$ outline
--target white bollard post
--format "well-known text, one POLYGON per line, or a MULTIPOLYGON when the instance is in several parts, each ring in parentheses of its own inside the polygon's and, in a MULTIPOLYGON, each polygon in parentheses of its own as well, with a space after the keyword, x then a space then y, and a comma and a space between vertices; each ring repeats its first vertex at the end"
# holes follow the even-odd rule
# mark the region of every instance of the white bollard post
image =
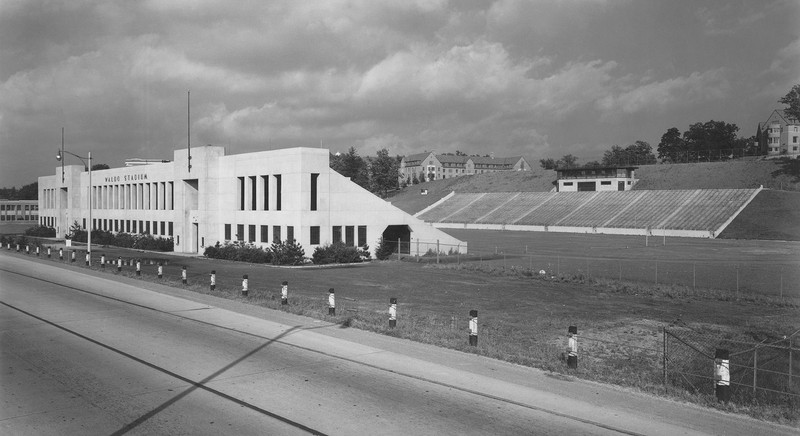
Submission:
POLYGON ((478 334, 477 310, 470 310, 469 333, 469 345, 473 346, 477 346, 478 334))
POLYGON ((242 286, 241 295, 245 297, 248 296, 248 275, 244 274, 246 275, 243 275, 242 286))
POLYGON ((121 272, 122 268, 123 260, 122 262, 121 256, 118 256, 117 263, 117 272, 121 272))
POLYGON ((287 305, 288 303, 288 281, 283 281, 281 291, 281 305, 287 305))
POLYGON ((157 274, 158 278, 161 279, 163 278, 163 266, 161 262, 158 263, 157 274))
POLYGON ((47 257, 50 258, 51 258, 51 248, 49 245, 47 248, 47 257))
POLYGON ((90 253, 87 251, 85 255, 85 265, 88 266, 90 265, 90 253))
POLYGON ((76 259, 76 253, 74 249, 73 251, 72 249, 70 259, 71 257, 71 262, 74 263, 76 259))
POLYGON ((390 298, 389 311, 389 327, 391 328, 395 328, 396 326, 396 319, 397 299, 395 298, 390 298))
POLYGON ((714 373, 716 398, 721 402, 728 402, 731 396, 730 389, 730 374, 729 351, 726 349, 715 349, 715 364, 714 373))
POLYGON ((63 260, 63 248, 59 248, 59 259, 62 260, 63 260))
POLYGON ((569 368, 577 368, 578 351, 577 336, 577 326, 569 326, 568 331, 567 363, 569 368))
POLYGON ((40 248, 38 245, 36 248, 36 254, 38 258, 40 255, 40 248))
POLYGON ((187 267, 183 265, 181 274, 182 280, 182 284, 186 285, 187 283, 187 267))
POLYGON ((142 260, 138 259, 136 261, 136 274, 137 276, 141 276, 141 261, 142 260))
POLYGON ((329 307, 328 310, 328 314, 332 316, 335 316, 335 299, 334 288, 330 288, 329 290, 328 303, 329 307))
POLYGON ((29 255, 30 253, 30 246, 26 244, 25 251, 26 251, 26 255, 29 255))
POLYGON ((216 271, 214 270, 212 270, 210 276, 210 290, 215 290, 216 284, 216 271))
POLYGON ((101 269, 105 269, 106 260, 105 255, 106 254, 101 254, 100 264, 101 268, 101 269))

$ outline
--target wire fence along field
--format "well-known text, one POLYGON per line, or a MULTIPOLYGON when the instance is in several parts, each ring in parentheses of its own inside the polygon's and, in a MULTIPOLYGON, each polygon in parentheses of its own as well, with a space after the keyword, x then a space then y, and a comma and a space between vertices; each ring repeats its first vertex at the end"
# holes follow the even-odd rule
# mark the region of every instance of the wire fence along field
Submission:
POLYGON ((657 285, 674 285, 683 286, 691 290, 719 290, 733 292, 734 296, 744 298, 757 296, 784 299, 800 299, 800 262, 770 263, 752 262, 696 261, 638 259, 525 253, 498 248, 491 250, 469 248, 468 254, 458 254, 460 246, 413 240, 400 242, 399 254, 396 241, 393 245, 395 257, 400 258, 417 252, 425 254, 417 257, 419 261, 449 263, 470 263, 489 267, 526 270, 552 277, 569 277, 576 276, 638 282, 657 285))
POLYGON ((713 373, 715 349, 726 349, 729 353, 731 401, 742 403, 753 401, 765 403, 800 399, 800 374, 798 370, 800 366, 800 347, 795 342, 795 334, 772 340, 765 340, 757 343, 721 338, 717 336, 690 331, 669 330, 665 328, 663 343, 663 377, 666 386, 677 387, 695 393, 707 395, 714 395, 716 381, 713 373))

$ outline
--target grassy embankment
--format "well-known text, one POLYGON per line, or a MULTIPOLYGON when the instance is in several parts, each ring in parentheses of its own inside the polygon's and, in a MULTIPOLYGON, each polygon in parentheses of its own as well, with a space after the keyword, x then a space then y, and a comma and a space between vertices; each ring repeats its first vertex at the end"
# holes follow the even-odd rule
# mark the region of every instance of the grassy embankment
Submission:
MULTIPOLYGON (((661 356, 663 327, 690 332, 699 331, 730 339, 760 340, 798 327, 798 306, 769 297, 742 297, 730 292, 672 286, 655 286, 579 277, 544 279, 527 271, 469 264, 437 266, 393 261, 358 268, 320 269, 309 271, 272 268, 252 274, 250 295, 242 298, 238 282, 229 277, 241 277, 239 270, 254 267, 230 262, 213 262, 218 271, 218 288, 211 292, 206 284, 183 285, 175 278, 158 281, 149 269, 139 278, 127 270, 122 275, 268 308, 320 319, 330 322, 539 368, 565 376, 599 381, 797 426, 800 418, 796 401, 779 404, 717 404, 713 397, 664 387, 662 380, 661 356), (580 364, 577 370, 569 370, 563 361, 566 326, 578 324, 580 336, 580 364), (337 289, 337 317, 327 316, 327 300, 320 295, 321 282, 350 284, 346 289, 337 289), (479 347, 469 347, 467 341, 467 311, 479 307, 479 347), (280 306, 279 287, 264 291, 256 283, 278 282, 277 276, 290 278, 290 305, 280 306), (388 328, 387 304, 389 295, 399 297, 397 329, 388 328)), ((113 269, 105 269, 108 274, 116 274, 113 269)))

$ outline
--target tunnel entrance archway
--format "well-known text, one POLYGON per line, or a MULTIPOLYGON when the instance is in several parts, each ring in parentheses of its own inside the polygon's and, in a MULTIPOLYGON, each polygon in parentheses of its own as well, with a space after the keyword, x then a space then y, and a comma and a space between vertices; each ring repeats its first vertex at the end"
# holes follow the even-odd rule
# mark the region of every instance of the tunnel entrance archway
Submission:
POLYGON ((400 243, 399 252, 402 254, 410 254, 411 230, 408 225, 390 225, 382 232, 382 237, 385 242, 386 243, 395 248, 395 252, 399 251, 397 249, 398 239, 400 243))

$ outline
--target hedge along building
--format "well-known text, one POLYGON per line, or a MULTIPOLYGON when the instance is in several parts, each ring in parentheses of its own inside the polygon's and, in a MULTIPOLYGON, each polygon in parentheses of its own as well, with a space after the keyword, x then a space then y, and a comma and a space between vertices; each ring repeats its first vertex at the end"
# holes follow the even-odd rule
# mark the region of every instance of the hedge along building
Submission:
POLYGON ((400 240, 403 253, 422 254, 439 244, 441 251, 467 252, 467 244, 406 213, 354 183, 329 167, 328 149, 292 148, 226 156, 223 146, 206 146, 197 148, 175 150, 173 162, 92 171, 91 190, 88 175, 81 166, 66 166, 62 175, 60 166, 55 175, 40 177, 38 181, 39 191, 40 223, 55 228, 59 236, 66 235, 75 221, 83 229, 91 228, 107 231, 173 237, 176 252, 203 254, 204 248, 217 242, 238 240, 266 247, 275 241, 293 240, 302 245, 308 257, 317 246, 340 241, 350 246, 369 246, 373 253, 382 237, 393 242, 400 240), (89 194, 92 199, 92 223, 89 223, 89 194))

